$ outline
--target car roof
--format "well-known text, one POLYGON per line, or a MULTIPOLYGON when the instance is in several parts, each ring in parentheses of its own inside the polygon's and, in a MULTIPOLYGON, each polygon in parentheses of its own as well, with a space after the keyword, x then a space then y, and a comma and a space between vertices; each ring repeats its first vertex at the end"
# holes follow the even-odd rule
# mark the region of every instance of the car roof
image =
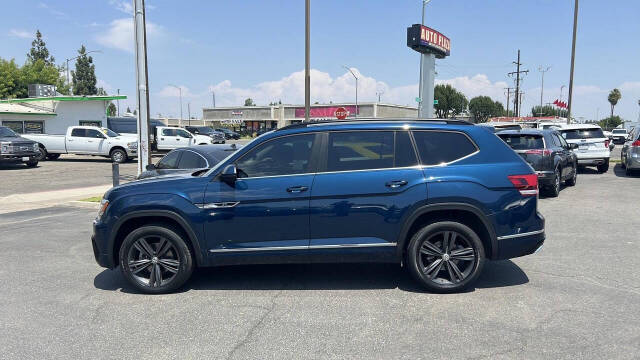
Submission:
POLYGON ((556 132, 556 130, 552 129, 543 129, 523 128, 525 129, 517 130, 504 130, 497 132, 496 131, 496 135, 503 135, 501 134, 510 135, 515 135, 519 134, 526 135, 542 135, 542 136, 551 134, 552 133, 556 132))
POLYGON ((217 162, 223 159, 230 154, 235 151, 236 151, 242 147, 241 145, 231 144, 212 144, 210 145, 194 145, 194 146, 178 148, 172 151, 182 151, 187 150, 195 152, 205 157, 208 161, 213 162, 217 162))
POLYGON ((418 129, 449 129, 462 130, 474 127, 473 124, 464 120, 448 119, 421 119, 412 118, 408 119, 367 119, 328 121, 313 121, 300 123, 287 126, 275 130, 262 135, 268 137, 290 133, 306 133, 328 131, 353 130, 395 130, 418 129))
POLYGON ((563 124, 565 125, 560 125, 560 130, 564 130, 581 129, 601 129, 601 127, 597 125, 593 124, 563 124))

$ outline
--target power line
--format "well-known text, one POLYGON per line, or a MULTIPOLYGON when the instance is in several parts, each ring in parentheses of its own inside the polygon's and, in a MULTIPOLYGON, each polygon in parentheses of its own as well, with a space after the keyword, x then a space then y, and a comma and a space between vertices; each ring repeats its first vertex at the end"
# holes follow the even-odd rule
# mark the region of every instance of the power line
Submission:
POLYGON ((520 70, 520 66, 523 64, 520 61, 520 50, 518 49, 517 61, 512 63, 516 65, 516 72, 512 72, 508 73, 508 76, 513 76, 515 73, 516 77, 516 88, 514 101, 515 109, 515 114, 518 118, 520 115, 520 105, 518 99, 520 95, 520 74, 523 73, 525 74, 529 72, 529 70, 520 70))

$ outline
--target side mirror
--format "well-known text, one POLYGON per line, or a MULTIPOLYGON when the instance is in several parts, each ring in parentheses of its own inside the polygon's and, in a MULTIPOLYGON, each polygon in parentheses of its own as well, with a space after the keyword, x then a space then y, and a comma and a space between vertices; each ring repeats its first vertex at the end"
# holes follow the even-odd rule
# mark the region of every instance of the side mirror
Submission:
POLYGON ((609 145, 609 150, 613 150, 615 147, 615 145, 612 140, 609 145))
POLYGON ((156 166, 153 164, 148 164, 145 169, 148 171, 152 171, 156 169, 156 166))
POLYGON ((236 164, 228 164, 222 171, 220 175, 220 180, 230 185, 232 185, 236 183, 238 177, 237 173, 237 169, 235 165, 236 164))
POLYGON ((579 147, 578 144, 574 143, 570 143, 572 144, 569 144, 569 148, 572 150, 574 150, 578 148, 579 147))

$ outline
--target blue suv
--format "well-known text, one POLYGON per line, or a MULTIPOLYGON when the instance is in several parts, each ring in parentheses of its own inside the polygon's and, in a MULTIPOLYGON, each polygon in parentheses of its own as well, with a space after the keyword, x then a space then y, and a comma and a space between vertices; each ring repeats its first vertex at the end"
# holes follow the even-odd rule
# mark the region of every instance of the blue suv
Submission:
POLYGON ((319 122, 296 124, 260 136, 212 168, 185 175, 176 175, 132 182, 111 189, 104 196, 98 216, 94 222, 92 241, 95 258, 99 265, 109 268, 120 266, 123 276, 140 291, 151 293, 169 292, 183 285, 196 267, 244 264, 334 262, 393 262, 402 264, 428 290, 438 292, 458 291, 472 284, 478 277, 485 261, 511 258, 531 254, 541 247, 545 238, 543 216, 537 211, 538 191, 537 176, 531 167, 499 138, 484 128, 459 120, 413 120, 319 122))

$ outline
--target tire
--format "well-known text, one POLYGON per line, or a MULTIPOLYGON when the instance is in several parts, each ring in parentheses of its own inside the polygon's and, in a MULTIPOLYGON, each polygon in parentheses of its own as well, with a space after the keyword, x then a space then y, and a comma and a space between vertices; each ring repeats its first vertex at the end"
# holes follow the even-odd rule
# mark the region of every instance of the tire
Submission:
POLYGON ((623 156, 622 155, 621 153, 621 162, 620 160, 621 168, 623 169, 627 168, 626 167, 625 161, 623 156))
POLYGON ((627 176, 631 176, 632 174, 632 170, 628 167, 626 167, 625 170, 625 175, 627 176))
POLYGON ((548 196, 552 197, 556 197, 559 195, 561 182, 561 177, 560 172, 558 168, 556 168, 553 183, 548 189, 547 192, 548 196))
POLYGON ((29 161, 25 163, 27 167, 28 167, 32 168, 37 166, 38 165, 38 161, 36 160, 32 160, 34 161, 29 161))
POLYGON ((117 148, 113 149, 110 153, 110 157, 113 163, 125 163, 128 159, 128 157, 125 151, 121 149, 117 148))
POLYGON ((609 159, 606 159, 604 163, 600 165, 597 166, 597 169, 599 173, 604 173, 608 171, 609 167, 609 159))
POLYGON ((159 225, 145 225, 133 231, 125 238, 119 251, 119 263, 121 271, 126 280, 138 290, 145 293, 156 294, 169 293, 181 287, 190 277, 194 268, 193 257, 189 247, 176 229, 159 225), (160 278, 158 282, 158 273, 160 278))
POLYGON ((39 146, 39 154, 35 159, 39 161, 43 161, 47 159, 48 155, 48 153, 46 149, 42 146, 39 146))
POLYGON ((568 186, 575 186, 577 181, 577 168, 575 164, 574 164, 572 177, 566 180, 565 183, 568 186))
POLYGON ((46 156, 47 160, 55 160, 59 159, 60 155, 61 154, 49 154, 46 156))
POLYGON ((479 237, 472 229, 461 223, 450 221, 443 221, 430 224, 417 231, 410 240, 405 256, 405 261, 413 277, 429 291, 440 293, 448 293, 461 291, 473 284, 481 272, 485 259, 484 247, 479 237), (453 239, 453 253, 457 251, 458 255, 453 254, 450 246, 446 250, 444 244, 446 237, 450 244, 453 239))

